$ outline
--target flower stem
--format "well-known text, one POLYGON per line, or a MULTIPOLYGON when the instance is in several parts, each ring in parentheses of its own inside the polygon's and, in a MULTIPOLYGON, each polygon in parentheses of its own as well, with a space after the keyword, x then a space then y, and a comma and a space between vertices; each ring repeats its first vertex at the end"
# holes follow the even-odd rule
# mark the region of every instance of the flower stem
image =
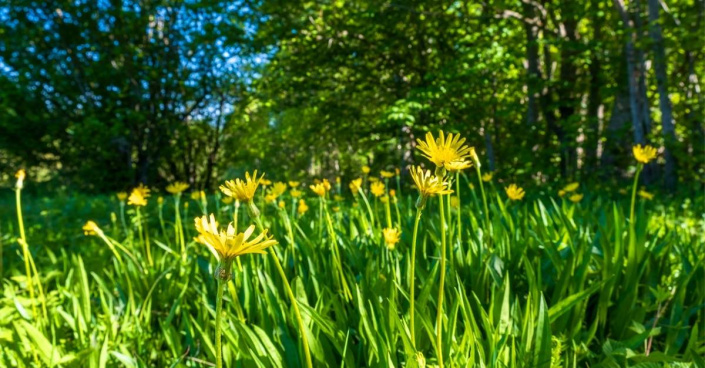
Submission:
POLYGON ((415 273, 416 251, 417 238, 418 232, 418 228, 421 216, 422 210, 421 208, 417 208, 414 226, 412 241, 411 255, 410 266, 410 273, 409 277, 410 283, 410 328, 412 345, 415 347, 416 342, 415 339, 415 327, 414 323, 415 301, 415 273))
MULTIPOLYGON (((289 283, 288 279, 274 250, 270 247, 268 250, 271 257, 274 261, 275 266, 283 282, 287 294, 295 314, 301 338, 306 360, 307 368, 313 368, 310 354, 308 341, 303 322, 298 305, 298 303, 289 283)), ((260 231, 265 231, 260 217, 256 217, 255 219, 260 231)))
POLYGON ((223 299, 224 287, 227 281, 222 280, 218 276, 217 280, 216 313, 215 337, 216 351, 216 368, 222 368, 222 347, 221 338, 222 330, 221 332, 222 318, 222 303, 223 299))
POLYGON ((436 340, 438 352, 437 351, 439 367, 443 368, 442 332, 443 328, 442 324, 443 318, 443 306, 444 288, 445 276, 446 230, 444 200, 443 195, 439 195, 439 202, 441 240, 440 261, 440 276, 438 300, 438 306, 436 322, 436 340))
POLYGON ((25 265, 26 277, 26 283, 30 294, 30 298, 32 301, 32 309, 35 319, 37 314, 36 310, 34 292, 34 284, 31 272, 30 261, 31 254, 27 243, 22 213, 21 198, 21 189, 16 187, 16 207, 18 223, 20 234, 21 243, 25 265))

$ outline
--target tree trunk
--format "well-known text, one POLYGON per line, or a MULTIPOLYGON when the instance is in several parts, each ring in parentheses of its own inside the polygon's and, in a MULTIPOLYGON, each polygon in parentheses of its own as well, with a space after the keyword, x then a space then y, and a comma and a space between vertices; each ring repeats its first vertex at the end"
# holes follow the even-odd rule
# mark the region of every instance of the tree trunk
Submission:
POLYGON ((601 46, 603 21, 603 17, 599 15, 599 0, 591 0, 591 9, 593 29, 593 44, 591 50, 591 57, 589 69, 590 79, 589 91, 587 107, 587 126, 585 130, 585 164, 586 170, 590 173, 595 172, 598 168, 598 146, 600 138, 600 120, 599 113, 602 102, 601 90, 602 82, 601 46))
MULTIPOLYGON (((539 83, 542 77, 539 67, 538 27, 534 24, 528 22, 524 22, 524 26, 526 37, 527 63, 527 89, 528 93, 527 116, 526 122, 528 126, 532 126, 538 121, 538 115, 537 98, 539 91, 539 83)), ((532 5, 527 2, 523 2, 523 10, 527 18, 535 18, 535 11, 532 5)))
POLYGON ((665 164, 664 183, 667 190, 673 192, 675 189, 677 180, 676 167, 676 163, 672 151, 676 143, 677 143, 672 115, 672 109, 668 91, 667 64, 661 28, 659 22, 659 15, 660 7, 659 0, 648 0, 650 28, 650 33, 654 55, 654 69, 656 77, 659 96, 659 101, 661 112, 661 122, 665 145, 665 164))

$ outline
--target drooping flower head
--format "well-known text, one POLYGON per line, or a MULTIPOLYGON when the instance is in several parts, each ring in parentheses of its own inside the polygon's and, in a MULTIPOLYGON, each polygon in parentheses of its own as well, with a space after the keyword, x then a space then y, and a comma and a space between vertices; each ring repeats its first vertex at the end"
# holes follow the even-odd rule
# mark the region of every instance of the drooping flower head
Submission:
POLYGON ((297 213, 300 215, 302 215, 306 213, 309 209, 308 205, 306 203, 303 199, 300 199, 298 203, 297 209, 297 213))
POLYGON ((583 194, 577 193, 573 193, 569 198, 570 201, 574 203, 580 202, 583 198, 583 194))
POLYGON ((525 193, 523 189, 515 184, 510 184, 509 186, 505 188, 506 193, 509 198, 516 201, 523 199, 525 195, 525 193))
POLYGON ((141 206, 147 206, 147 199, 150 195, 150 190, 142 184, 139 184, 138 187, 134 188, 130 194, 128 198, 128 205, 141 206))
POLYGON ((15 176, 17 179, 16 184, 16 188, 18 189, 22 189, 23 187, 24 181, 26 177, 26 171, 23 169, 19 169, 15 175, 15 176))
POLYGON ((644 164, 648 163, 652 160, 656 158, 657 154, 657 150, 653 147, 649 145, 643 146, 639 144, 633 146, 633 153, 636 160, 644 164))
POLYGON ((220 190, 226 195, 234 198, 242 202, 250 202, 254 197, 257 189, 264 175, 257 177, 257 171, 255 170, 251 176, 247 171, 245 180, 238 178, 234 180, 226 181, 225 184, 220 186, 220 190))
POLYGON ((349 187, 351 191, 353 194, 357 194, 361 188, 362 186, 362 178, 357 178, 359 179, 355 179, 350 182, 349 187))
POLYGON ((83 227, 82 228, 83 232, 84 230, 84 235, 88 236, 93 235, 98 235, 102 236, 103 232, 94 221, 87 221, 83 227))
POLYGON ((647 200, 650 200, 654 198, 654 194, 651 193, 644 190, 645 189, 640 189, 637 193, 639 196, 647 200))
POLYGON ((178 181, 171 184, 166 187, 167 192, 171 193, 172 194, 179 194, 183 192, 189 188, 189 184, 182 182, 178 181))
POLYGON ((326 187, 323 183, 319 183, 319 184, 310 185, 310 189, 317 195, 320 197, 322 197, 326 195, 327 191, 326 187))
POLYGON ((254 225, 249 226, 243 233, 238 233, 237 234, 231 222, 225 230, 218 228, 218 225, 213 214, 209 216, 204 216, 195 218, 195 224, 198 235, 195 240, 207 246, 212 253, 217 256, 220 261, 224 263, 232 262, 235 258, 242 255, 251 253, 266 254, 265 249, 273 245, 277 244, 277 241, 267 236, 267 229, 252 240, 249 240, 255 229, 254 225))
POLYGON ((445 164, 444 166, 448 171, 453 172, 458 172, 466 169, 471 167, 472 166, 472 162, 471 161, 463 160, 458 160, 456 161, 452 161, 445 164))
POLYGON ((387 179, 391 178, 395 176, 395 174, 394 172, 384 171, 386 170, 381 170, 380 172, 380 176, 383 178, 387 179))
POLYGON ((377 181, 373 183, 370 186, 372 194, 376 196, 377 197, 379 197, 385 194, 385 185, 382 181, 377 181))
POLYGON ((410 169, 410 173, 416 187, 419 192, 419 196, 416 203, 417 208, 424 208, 428 197, 435 195, 451 194, 453 191, 449 189, 449 184, 437 176, 432 174, 430 170, 425 170, 419 166, 412 166, 410 169))
POLYGON ((454 135, 452 134, 445 135, 441 129, 438 139, 434 139, 433 135, 429 131, 426 135, 425 140, 417 139, 418 144, 416 148, 421 151, 423 156, 427 158, 438 167, 444 167, 451 162, 456 161, 463 161, 471 157, 473 148, 465 145, 465 138, 461 138, 459 134, 454 135))
POLYGON ((383 230, 383 234, 387 248, 390 250, 394 250, 396 246, 396 245, 400 240, 401 232, 396 228, 386 228, 384 229, 383 230))

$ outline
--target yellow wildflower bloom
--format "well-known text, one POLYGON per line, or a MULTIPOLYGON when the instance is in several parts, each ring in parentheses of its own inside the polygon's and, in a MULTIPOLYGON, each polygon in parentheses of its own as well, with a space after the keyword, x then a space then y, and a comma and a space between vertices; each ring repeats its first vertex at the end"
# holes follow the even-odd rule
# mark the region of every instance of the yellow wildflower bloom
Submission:
POLYGON ((565 193, 569 193, 573 192, 579 188, 579 184, 578 182, 574 182, 567 185, 563 188, 563 190, 565 193))
POLYGON ((379 178, 372 176, 373 177, 369 177, 368 179, 370 183, 378 182, 379 180, 379 178))
POLYGON ((372 183, 370 187, 372 194, 376 196, 377 197, 379 197, 385 194, 385 184, 380 181, 379 181, 372 183))
POLYGON ((482 175, 481 179, 485 182, 490 182, 492 180, 493 176, 493 174, 491 173, 486 173, 482 175))
POLYGON ((332 187, 331 188, 331 183, 327 180, 329 179, 323 179, 322 184, 324 187, 326 191, 330 191, 332 187))
POLYGON ((128 194, 125 192, 118 192, 116 195, 119 201, 123 202, 124 201, 128 198, 128 194))
POLYGON ((150 195, 150 190, 143 185, 144 184, 139 184, 139 186, 133 189, 131 193, 128 198, 128 204, 138 206, 147 206, 147 199, 150 195))
POLYGON ((15 176, 17 179, 16 184, 16 188, 18 189, 22 189, 23 187, 24 181, 26 177, 26 171, 23 169, 19 169, 15 175, 15 176))
POLYGON ((327 192, 327 190, 324 184, 322 183, 318 183, 320 184, 310 185, 310 189, 317 195, 321 197, 325 196, 327 192))
POLYGON ((639 144, 633 146, 633 153, 636 160, 644 164, 648 163, 652 160, 656 158, 657 154, 657 150, 653 147, 649 145, 642 146, 639 144))
POLYGON ((231 222, 225 230, 219 229, 213 214, 209 217, 205 216, 195 218, 195 225, 199 235, 194 239, 207 246, 211 252, 215 254, 221 262, 231 262, 235 258, 242 255, 251 253, 266 254, 265 249, 276 244, 277 241, 267 236, 267 229, 249 242, 248 240, 255 230, 255 226, 251 225, 242 233, 236 233, 231 222))
POLYGON ((455 172, 461 171, 468 168, 472 166, 472 162, 471 161, 463 160, 457 160, 455 161, 447 162, 444 166, 448 171, 455 172))
POLYGON ((385 195, 380 198, 381 203, 385 204, 389 202, 389 196, 385 195))
POLYGON ((201 192, 199 191, 193 191, 192 193, 191 191, 190 197, 192 200, 197 201, 201 199, 201 192))
POLYGON ((287 188, 287 184, 286 184, 282 182, 277 182, 275 183, 274 183, 271 189, 271 194, 275 196, 275 197, 279 197, 281 195, 286 192, 287 188))
POLYGON ((362 178, 358 178, 351 181, 351 183, 349 184, 350 190, 354 193, 352 194, 357 194, 359 191, 362 185, 362 178))
POLYGON ((302 192, 300 190, 296 189, 292 189, 290 192, 291 197, 296 198, 300 197, 302 194, 302 192))
POLYGON ((340 207, 338 206, 333 206, 332 209, 332 211, 336 213, 339 212, 340 212, 340 207))
POLYGON ((438 167, 445 167, 445 165, 453 161, 462 161, 471 157, 472 148, 464 144, 466 138, 461 138, 459 134, 448 134, 446 137, 442 129, 438 138, 435 140, 431 132, 426 133, 425 141, 417 139, 418 144, 417 148, 421 151, 423 156, 427 158, 431 161, 438 167))
POLYGON ((303 199, 300 199, 298 203, 297 209, 297 213, 300 215, 302 215, 306 213, 309 209, 309 208, 306 203, 303 199))
POLYGON ((245 181, 239 178, 225 182, 225 185, 221 185, 220 189, 226 196, 230 196, 242 202, 250 202, 253 198, 261 180, 264 176, 264 174, 258 178, 256 169, 251 176, 247 171, 245 181))
POLYGON ((267 179, 265 179, 262 175, 262 178, 260 180, 260 184, 264 186, 268 186, 272 184, 272 181, 267 179))
POLYGON ((225 196, 221 198, 222 203, 227 204, 225 205, 231 204, 234 200, 233 198, 228 196, 225 196))
POLYGON ((448 194, 454 192, 448 188, 448 183, 436 176, 432 174, 430 170, 425 170, 418 166, 412 166, 410 169, 411 176, 420 195, 425 198, 433 195, 442 194, 448 194))
POLYGON ((583 194, 575 193, 569 197, 569 200, 574 203, 580 202, 583 198, 583 194))
POLYGON ((300 186, 300 182, 298 181, 289 181, 288 183, 291 188, 296 188, 300 186))
POLYGON ((402 171, 398 168, 393 169, 395 170, 395 175, 398 176, 399 176, 401 172, 402 171))
POLYGON ((371 170, 371 168, 370 167, 365 165, 366 166, 362 166, 362 172, 365 174, 369 174, 371 170))
POLYGON ((94 235, 98 235, 102 236, 103 232, 102 231, 94 221, 87 221, 83 227, 82 228, 84 235, 89 236, 94 235))
POLYGON ((396 245, 400 240, 401 233, 398 229, 394 228, 385 228, 384 230, 383 228, 383 233, 386 245, 389 250, 394 250, 396 246, 396 245))
POLYGON ((264 198, 265 202, 266 203, 270 203, 276 201, 276 196, 270 193, 267 193, 264 198))
POLYGON ((459 206, 459 201, 458 197, 454 195, 450 197, 450 206, 453 208, 458 208, 459 206))
POLYGON ((344 200, 344 197, 340 195, 336 194, 335 196, 334 194, 334 201, 339 202, 344 200))
POLYGON ((164 203, 164 198, 161 196, 160 195, 157 199, 158 204, 161 205, 164 203))
POLYGON ((286 206, 285 202, 283 201, 279 201, 278 203, 278 207, 284 209, 286 206))
POLYGON ((172 194, 179 194, 183 192, 189 188, 189 184, 182 182, 178 181, 171 184, 166 187, 167 192, 171 193, 172 194))
POLYGON ((525 194, 524 190, 520 187, 519 187, 515 184, 510 184, 509 186, 505 188, 506 193, 508 197, 512 200, 520 200, 524 198, 525 194))
POLYGON ((395 176, 396 175, 392 172, 387 171, 383 170, 380 171, 380 176, 383 178, 391 178, 395 176))

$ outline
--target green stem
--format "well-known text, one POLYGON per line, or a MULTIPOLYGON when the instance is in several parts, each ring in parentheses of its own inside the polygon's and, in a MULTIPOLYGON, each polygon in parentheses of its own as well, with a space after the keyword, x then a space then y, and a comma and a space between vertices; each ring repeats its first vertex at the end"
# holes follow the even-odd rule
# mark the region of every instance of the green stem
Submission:
POLYGON ((633 185, 631 198, 630 215, 629 220, 630 218, 630 226, 634 226, 635 209, 636 191, 637 193, 638 180, 641 172, 643 168, 643 164, 639 163, 636 172, 633 185))
POLYGON ((436 322, 436 340, 438 352, 437 351, 439 367, 443 368, 442 330, 443 312, 443 306, 444 288, 445 276, 446 230, 445 218, 444 199, 442 194, 439 197, 440 209, 439 207, 440 215, 441 247, 440 254, 440 276, 438 300, 438 306, 436 322))
POLYGON ((462 244, 462 231, 461 212, 461 208, 462 208, 461 204, 460 189, 460 181, 459 172, 457 172, 456 175, 456 196, 458 200, 457 215, 457 238, 458 244, 462 244))
POLYGON ((215 327, 216 361, 216 368, 223 368, 222 359, 222 347, 221 338, 222 330, 221 332, 222 318, 222 303, 224 288, 226 281, 222 280, 219 276, 217 279, 218 287, 217 285, 216 308, 216 323, 215 327))
MULTIPOLYGON (((482 177, 481 170, 477 163, 475 166, 479 184, 483 201, 484 210, 486 227, 485 231, 489 232, 491 227, 490 221, 487 201, 485 193, 484 188, 482 177)), ((485 234, 489 242, 490 237, 485 234)))
POLYGON ((412 240, 411 256, 410 265, 410 273, 409 277, 410 281, 410 327, 412 344, 414 347, 416 346, 415 335, 414 314, 415 310, 415 273, 416 251, 417 238, 418 232, 418 228, 422 212, 422 208, 417 208, 417 211, 415 219, 412 240))
POLYGON ((374 233, 372 229, 374 225, 374 217, 372 209, 361 187, 359 187, 358 190, 360 196, 363 200, 366 206, 369 216, 370 220, 369 229, 370 234, 374 233))
POLYGON ((31 272, 30 263, 30 258, 31 256, 26 238, 26 237, 22 213, 21 198, 21 189, 16 187, 16 207, 21 243, 25 265, 26 277, 26 283, 30 294, 30 298, 32 301, 32 306, 33 316, 37 315, 35 303, 34 290, 34 284, 31 272))
MULTIPOLYGON (((295 314, 301 338, 306 360, 307 368, 313 368, 308 341, 303 322, 298 305, 298 303, 284 271, 277 256, 272 247, 271 246, 268 250, 271 257, 274 261, 276 267, 279 274, 282 279, 285 289, 295 314)), ((256 217, 255 219, 260 231, 265 231, 260 217, 256 217)))

